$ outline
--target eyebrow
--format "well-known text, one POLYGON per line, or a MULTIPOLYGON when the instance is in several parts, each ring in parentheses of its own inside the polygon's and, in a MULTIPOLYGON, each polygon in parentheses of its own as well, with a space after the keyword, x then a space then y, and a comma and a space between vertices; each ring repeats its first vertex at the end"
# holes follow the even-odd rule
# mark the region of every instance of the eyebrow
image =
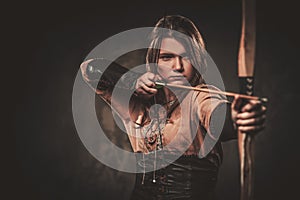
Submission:
POLYGON ((189 55, 185 52, 183 53, 179 55, 178 55, 174 53, 160 53, 159 56, 176 56, 185 57, 189 55))

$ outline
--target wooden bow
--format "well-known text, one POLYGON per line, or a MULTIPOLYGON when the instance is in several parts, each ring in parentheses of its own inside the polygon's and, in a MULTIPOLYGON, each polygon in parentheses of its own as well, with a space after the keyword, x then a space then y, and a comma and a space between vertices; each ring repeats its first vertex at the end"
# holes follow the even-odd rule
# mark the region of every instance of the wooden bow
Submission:
MULTIPOLYGON (((238 58, 238 74, 240 82, 240 93, 249 95, 253 95, 254 77, 255 47, 255 41, 256 37, 255 30, 255 0, 242 0, 242 27, 240 43, 238 58)), ((238 131, 238 142, 240 162, 240 179, 241 183, 240 200, 252 200, 253 198, 254 169, 254 136, 249 134, 244 134, 238 131)))

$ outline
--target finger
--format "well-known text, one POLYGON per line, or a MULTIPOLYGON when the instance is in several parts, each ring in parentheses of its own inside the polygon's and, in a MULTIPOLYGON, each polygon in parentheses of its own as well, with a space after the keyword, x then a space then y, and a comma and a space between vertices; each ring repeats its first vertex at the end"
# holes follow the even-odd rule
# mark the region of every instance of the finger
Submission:
POLYGON ((145 84, 141 84, 141 86, 142 90, 143 90, 148 94, 155 94, 157 91, 157 89, 150 87, 145 84))
POLYGON ((155 85, 154 81, 148 80, 141 80, 141 81, 143 84, 144 85, 150 88, 154 88, 155 86, 155 85))
MULTIPOLYGON (((135 92, 137 95, 147 95, 148 96, 148 95, 152 95, 152 94, 149 94, 148 92, 141 88, 137 89, 135 92)), ((154 94, 153 95, 154 95, 154 94)))
POLYGON ((155 94, 155 91, 152 92, 148 90, 148 89, 143 86, 144 87, 141 87, 135 90, 137 91, 134 91, 138 94, 146 95, 150 95, 148 94, 153 95, 155 94))
POLYGON ((258 125, 256 126, 238 126, 238 128, 239 132, 244 133, 249 133, 251 134, 256 133, 264 129, 266 127, 263 125, 258 125))
POLYGON ((267 116, 263 115, 262 116, 254 118, 244 119, 239 119, 235 121, 237 122, 234 122, 238 125, 236 126, 243 126, 256 125, 260 125, 264 123, 266 118, 266 117, 267 116))
POLYGON ((262 106, 259 110, 255 110, 250 112, 242 112, 238 113, 236 118, 239 119, 246 119, 258 117, 264 115, 265 115, 266 111, 266 107, 262 106))
POLYGON ((156 94, 157 90, 157 89, 147 86, 145 83, 141 82, 140 82, 136 91, 141 94, 156 94))
POLYGON ((247 103, 242 107, 241 111, 244 112, 250 111, 258 109, 262 106, 262 103, 260 101, 256 100, 249 100, 251 101, 247 101, 247 103))
POLYGON ((148 79, 144 80, 142 80, 144 79, 140 80, 139 85, 140 83, 140 87, 144 88, 146 90, 150 89, 155 88, 155 83, 152 81, 148 79))

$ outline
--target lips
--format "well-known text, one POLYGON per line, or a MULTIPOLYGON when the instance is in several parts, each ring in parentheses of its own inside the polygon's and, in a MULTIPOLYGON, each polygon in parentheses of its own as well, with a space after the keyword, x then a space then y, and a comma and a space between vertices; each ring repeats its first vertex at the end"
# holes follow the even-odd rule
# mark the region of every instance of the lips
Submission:
POLYGON ((169 80, 181 80, 186 78, 183 76, 171 76, 170 75, 169 80))
POLYGON ((186 78, 183 76, 170 76, 168 79, 168 81, 172 81, 171 82, 175 81, 186 82, 186 78))

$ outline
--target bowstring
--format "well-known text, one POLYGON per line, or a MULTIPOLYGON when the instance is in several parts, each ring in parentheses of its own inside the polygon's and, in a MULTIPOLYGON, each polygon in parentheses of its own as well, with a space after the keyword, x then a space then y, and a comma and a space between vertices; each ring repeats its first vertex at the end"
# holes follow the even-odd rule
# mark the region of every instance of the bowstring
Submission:
MULTIPOLYGON (((158 138, 159 142, 156 143, 156 146, 154 152, 154 161, 153 165, 154 169, 153 174, 153 183, 157 182, 156 181, 155 177, 157 156, 157 150, 163 150, 162 137, 162 131, 160 126, 161 122, 159 115, 159 108, 158 106, 155 106, 155 120, 157 121, 158 131, 158 138)), ((156 62, 155 64, 156 64, 154 72, 155 75, 158 75, 157 69, 158 67, 159 57, 161 48, 162 40, 164 35, 164 31, 166 19, 166 9, 163 16, 163 21, 161 37, 158 40, 158 49, 156 52, 155 58, 156 62)), ((157 99, 155 94, 154 96, 154 104, 156 105, 157 103, 157 99)))

